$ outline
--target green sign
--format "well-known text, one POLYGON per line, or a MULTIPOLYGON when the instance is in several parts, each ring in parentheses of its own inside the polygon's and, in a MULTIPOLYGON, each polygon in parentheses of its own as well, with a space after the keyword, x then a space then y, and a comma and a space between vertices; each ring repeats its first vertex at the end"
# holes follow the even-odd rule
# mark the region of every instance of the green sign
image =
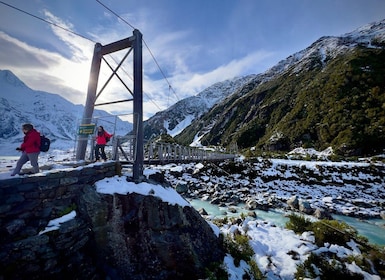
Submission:
POLYGON ((95 128, 95 124, 81 124, 79 127, 78 131, 78 135, 92 135, 94 132, 95 128))

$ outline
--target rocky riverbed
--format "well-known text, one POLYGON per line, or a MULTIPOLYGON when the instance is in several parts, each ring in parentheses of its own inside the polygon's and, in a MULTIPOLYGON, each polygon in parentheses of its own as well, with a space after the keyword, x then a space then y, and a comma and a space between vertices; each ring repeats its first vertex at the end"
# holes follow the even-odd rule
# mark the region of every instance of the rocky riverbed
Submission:
POLYGON ((160 166, 154 167, 163 171, 167 179, 185 198, 192 199, 196 198, 209 201, 220 206, 234 206, 244 203, 249 210, 259 209, 264 210, 274 209, 293 210, 307 214, 314 215, 319 218, 328 217, 332 214, 339 214, 362 218, 385 218, 385 164, 381 162, 343 162, 265 159, 260 158, 253 161, 227 161, 219 163, 196 163, 160 166))

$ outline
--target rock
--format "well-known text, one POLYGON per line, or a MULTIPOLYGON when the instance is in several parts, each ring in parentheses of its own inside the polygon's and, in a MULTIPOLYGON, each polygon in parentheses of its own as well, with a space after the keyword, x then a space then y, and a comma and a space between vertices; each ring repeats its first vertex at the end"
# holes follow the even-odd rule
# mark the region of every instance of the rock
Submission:
POLYGON ((287 203, 290 208, 294 210, 297 209, 299 209, 299 201, 297 196, 292 196, 288 201, 287 199, 287 203))
POLYGON ((312 214, 314 211, 310 205, 311 204, 307 201, 301 200, 299 203, 299 208, 300 212, 302 212, 306 214, 312 214))
POLYGON ((247 215, 253 218, 257 218, 257 216, 256 212, 252 211, 249 211, 247 215))
POLYGON ((221 199, 219 198, 215 198, 211 200, 211 204, 220 204, 221 203, 221 199))
POLYGON ((150 174, 149 177, 149 181, 152 182, 163 185, 168 184, 168 183, 165 178, 164 174, 159 172, 155 172, 157 173, 150 174))
POLYGON ((380 213, 380 217, 385 220, 385 211, 381 211, 380 213))
POLYGON ((257 206, 258 204, 256 200, 248 200, 246 203, 246 204, 245 208, 249 210, 253 210, 257 209, 257 206))
POLYGON ((177 192, 181 194, 189 192, 188 191, 188 184, 185 182, 180 182, 176 185, 175 189, 177 192))
POLYGON ((321 208, 316 208, 316 210, 315 210, 313 215, 318 219, 332 219, 332 217, 330 213, 326 210, 321 208))
POLYGON ((25 227, 25 223, 23 219, 15 219, 5 226, 5 228, 8 233, 8 234, 13 235, 19 231, 24 227, 25 227))
POLYGON ((263 201, 258 201, 254 199, 252 199, 247 201, 246 200, 246 204, 245 208, 249 210, 254 210, 258 209, 259 210, 267 211, 269 210, 269 206, 267 202, 263 201))
POLYGON ((228 211, 231 213, 237 213, 237 209, 234 207, 228 207, 228 211))
POLYGON ((201 208, 197 211, 202 215, 208 215, 207 211, 203 208, 201 208))
POLYGON ((94 197, 87 206, 87 213, 92 213, 89 218, 91 221, 95 239, 95 245, 94 250, 97 256, 98 262, 103 264, 104 273, 111 279, 199 279, 204 278, 205 269, 214 262, 222 262, 224 255, 221 238, 217 237, 210 226, 193 207, 182 207, 178 205, 171 205, 153 196, 145 196, 133 193, 128 195, 104 195, 98 200, 94 197))

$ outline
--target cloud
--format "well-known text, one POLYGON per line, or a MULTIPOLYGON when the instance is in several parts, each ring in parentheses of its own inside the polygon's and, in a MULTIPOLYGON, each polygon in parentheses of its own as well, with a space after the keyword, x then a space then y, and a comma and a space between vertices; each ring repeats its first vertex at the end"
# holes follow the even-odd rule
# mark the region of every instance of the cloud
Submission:
MULTIPOLYGON (((144 98, 144 103, 146 118, 182 99, 198 93, 212 84, 226 79, 241 75, 253 69, 255 65, 270 55, 268 52, 257 52, 210 70, 205 73, 194 72, 196 61, 204 47, 199 41, 194 45, 187 42, 186 38, 192 34, 187 30, 178 30, 174 32, 158 33, 143 45, 144 78, 143 82, 144 98), (170 82, 172 87, 168 87, 170 82)), ((59 41, 53 44, 57 50, 46 50, 29 45, 2 32, 0 34, 0 44, 5 51, 0 53, 0 67, 14 71, 26 84, 33 88, 59 94, 70 101, 77 104, 84 104, 85 102, 94 43, 55 26, 50 26, 53 33, 59 41)), ((126 37, 121 34, 127 34, 127 26, 115 22, 114 27, 110 26, 105 27, 97 26, 87 34, 92 40, 100 42, 102 37, 104 44, 111 43, 126 37)), ((131 98, 131 94, 125 89, 115 76, 99 98, 98 103, 131 98)), ((132 65, 128 65, 133 60, 129 57, 118 72, 132 90, 132 65)), ((48 10, 44 10, 45 17, 50 21, 68 30, 75 30, 74 25, 57 17, 48 10)), ((100 107, 100 109, 123 113, 130 113, 132 105, 125 103, 100 107)), ((99 79, 99 89, 111 74, 111 70, 103 62, 99 79)), ((114 69, 126 52, 112 54, 106 58, 114 69)))
MULTIPOLYGON (((181 26, 167 26, 171 22, 166 20, 167 16, 149 9, 142 9, 133 14, 124 14, 122 17, 139 29, 143 34, 143 82, 145 118, 150 116, 182 99, 196 94, 213 84, 227 79, 252 73, 259 73, 266 69, 267 62, 274 53, 266 51, 256 51, 250 54, 245 49, 240 54, 237 48, 232 49, 228 47, 222 48, 224 41, 220 40, 214 44, 208 45, 201 33, 190 29, 185 29, 181 26)), ((85 39, 63 29, 69 30, 76 33, 76 25, 57 16, 48 10, 43 10, 44 17, 49 21, 64 28, 49 25, 50 33, 40 36, 50 36, 50 50, 38 48, 22 42, 4 33, 0 33, 0 46, 12 51, 11 55, 0 53, 0 67, 14 71, 25 83, 33 88, 59 94, 70 101, 77 104, 85 104, 89 76, 95 41, 105 45, 132 36, 132 29, 126 23, 107 13, 103 14, 103 19, 98 19, 99 25, 95 25, 85 31, 89 40, 85 39), (12 60, 12 57, 22 58, 12 60)), ((98 99, 97 103, 116 101, 133 97, 115 76, 111 81, 98 99)), ((132 91, 132 56, 128 56, 118 73, 132 91)), ((132 112, 132 104, 120 103, 97 108, 125 114, 132 112)), ((99 79, 99 91, 113 71, 103 61, 99 79)), ((124 50, 104 57, 114 69, 128 50, 124 50)), ((233 41, 233 37, 226 38, 228 43, 233 41)), ((210 38, 211 42, 215 41, 215 34, 210 38)))
MULTIPOLYGON (((77 36, 55 26, 51 25, 52 30, 56 37, 60 40, 61 44, 53 43, 52 46, 62 51, 60 54, 57 50, 49 50, 35 47, 10 36, 4 32, 0 32, 0 43, 2 50, 0 53, 0 68, 4 69, 8 69, 12 71, 29 86, 34 89, 59 94, 68 100, 76 104, 84 103, 87 88, 90 65, 93 51, 93 44, 83 38, 77 36)), ((65 23, 53 15, 48 11, 44 11, 47 20, 71 31, 72 25, 65 23)))
POLYGON ((184 98, 190 95, 195 95, 211 85, 224 80, 249 74, 250 73, 260 73, 258 64, 265 63, 264 61, 273 56, 273 52, 261 51, 257 51, 246 56, 240 59, 235 59, 208 72, 202 73, 186 73, 173 77, 173 82, 176 86, 178 92, 182 92, 184 98))
POLYGON ((0 55, 0 64, 2 68, 7 69, 12 66, 23 68, 32 69, 44 69, 53 65, 59 65, 58 56, 41 49, 29 46, 29 45, 16 39, 1 31, 0 32, 0 44, 1 48, 0 55))

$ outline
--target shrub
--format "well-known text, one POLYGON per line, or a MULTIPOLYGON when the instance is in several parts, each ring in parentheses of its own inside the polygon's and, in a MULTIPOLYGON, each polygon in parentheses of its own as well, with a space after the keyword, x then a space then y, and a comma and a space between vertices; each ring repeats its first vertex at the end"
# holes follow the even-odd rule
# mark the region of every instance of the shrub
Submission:
POLYGON ((326 243, 335 244, 345 246, 347 242, 351 239, 357 240, 361 242, 367 242, 363 237, 359 237, 356 230, 352 227, 343 222, 341 222, 334 220, 323 220, 312 222, 306 218, 302 215, 298 215, 293 213, 289 215, 289 221, 285 224, 286 228, 294 231, 295 233, 300 234, 306 231, 312 231, 315 237, 315 241, 318 246, 322 246, 326 243))
POLYGON ((345 263, 338 260, 334 259, 330 261, 329 257, 322 255, 318 255, 311 253, 307 260, 303 264, 299 265, 295 274, 295 279, 315 278, 323 280, 334 279, 364 279, 363 275, 351 272, 346 267, 345 263))
POLYGON ((253 277, 256 280, 265 279, 264 275, 262 273, 257 264, 254 260, 250 260, 248 263, 250 267, 250 273, 253 277))
POLYGON ((288 216, 289 220, 285 225, 286 228, 294 231, 295 233, 300 234, 306 231, 312 230, 311 229, 312 222, 308 219, 303 216, 304 215, 298 215, 293 213, 288 216))
POLYGON ((254 252, 249 243, 249 239, 247 236, 239 234, 235 234, 233 239, 229 236, 226 237, 224 241, 226 250, 227 250, 234 259, 234 265, 239 266, 241 260, 248 262, 254 254, 254 252))
MULTIPOLYGON (((265 279, 256 262, 252 258, 254 251, 250 245, 248 236, 239 234, 235 234, 233 238, 229 235, 225 237, 224 244, 227 251, 234 259, 234 265, 239 266, 242 259, 247 262, 250 267, 249 273, 253 278, 251 279, 265 279)), ((243 279, 250 279, 248 278, 244 278, 248 276, 244 275, 243 279)))
POLYGON ((373 265, 375 269, 378 273, 381 278, 381 279, 385 279, 385 251, 384 249, 376 248, 372 247, 372 248, 363 254, 368 261, 366 262, 367 270, 367 271, 371 271, 373 267, 373 265))
POLYGON ((334 220, 322 220, 315 222, 311 225, 311 229, 314 233, 316 243, 318 246, 322 246, 326 243, 335 244, 343 246, 346 246, 346 242, 349 242, 352 238, 356 240, 358 239, 357 235, 357 231, 352 227, 343 222, 341 222, 334 220))
POLYGON ((214 262, 216 263, 212 263, 205 269, 205 273, 206 279, 211 280, 227 280, 229 275, 228 274, 225 269, 224 269, 220 263, 218 263, 214 262))

